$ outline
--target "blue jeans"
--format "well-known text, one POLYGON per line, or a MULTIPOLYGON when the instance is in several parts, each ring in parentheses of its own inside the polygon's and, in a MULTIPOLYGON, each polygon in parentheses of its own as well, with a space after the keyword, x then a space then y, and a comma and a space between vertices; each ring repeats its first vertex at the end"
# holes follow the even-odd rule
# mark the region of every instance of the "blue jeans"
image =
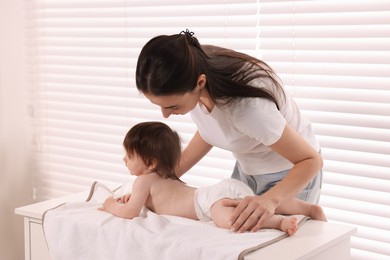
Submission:
MULTIPOLYGON (((235 179, 239 180, 247 184, 253 191, 256 195, 261 195, 277 184, 281 180, 287 175, 290 169, 279 172, 260 175, 246 175, 241 168, 238 162, 236 162, 233 172, 231 177, 235 179)), ((322 185, 322 169, 318 173, 303 190, 296 195, 297 198, 301 199, 310 203, 318 204, 322 185)))

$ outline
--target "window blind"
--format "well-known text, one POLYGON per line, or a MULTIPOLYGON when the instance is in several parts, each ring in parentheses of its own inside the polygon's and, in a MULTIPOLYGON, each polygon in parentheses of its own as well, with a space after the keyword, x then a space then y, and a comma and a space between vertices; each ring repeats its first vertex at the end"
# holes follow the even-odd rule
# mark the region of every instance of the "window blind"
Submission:
MULTIPOLYGON (((303 111, 312 121, 321 143, 325 162, 323 191, 320 203, 324 207, 330 221, 358 226, 358 234, 352 238, 352 259, 382 259, 389 255, 390 233, 389 153, 390 149, 390 83, 390 9, 388 1, 234 1, 202 0, 194 2, 174 0, 162 1, 88 0, 78 1, 56 0, 25 0, 27 65, 29 69, 31 137, 35 160, 32 169, 35 173, 35 195, 39 201, 88 189, 94 180, 115 186, 131 179, 122 161, 123 154, 122 141, 129 128, 140 121, 155 120, 163 121, 179 132, 185 148, 196 128, 188 116, 172 116, 168 119, 163 119, 158 108, 137 92, 134 78, 136 61, 142 46, 155 35, 176 33, 189 28, 202 43, 219 45, 257 56, 270 64, 277 72, 303 111)), ((234 162, 229 152, 213 148, 211 152, 183 178, 192 185, 205 185, 230 176, 234 162)))
POLYGON ((258 54, 274 68, 303 111, 312 122, 321 144, 324 161, 324 181, 320 203, 324 208, 330 221, 357 226, 359 231, 352 238, 352 259, 384 259, 390 256, 390 126, 390 1, 330 1, 259 1, 258 54))

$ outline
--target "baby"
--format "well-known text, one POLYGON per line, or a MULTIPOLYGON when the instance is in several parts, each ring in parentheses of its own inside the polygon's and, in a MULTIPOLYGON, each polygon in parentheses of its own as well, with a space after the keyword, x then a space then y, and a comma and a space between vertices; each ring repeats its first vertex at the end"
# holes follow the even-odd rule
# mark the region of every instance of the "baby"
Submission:
MULTIPOLYGON (((144 206, 158 214, 173 215, 203 221, 213 221, 217 227, 232 229, 231 217, 235 207, 225 206, 225 200, 235 199, 239 200, 247 196, 254 196, 253 192, 248 186, 241 182, 233 179, 227 179, 211 186, 195 188, 187 185, 176 176, 175 171, 181 157, 181 142, 178 134, 165 124, 158 122, 144 122, 136 125, 130 129, 125 138, 123 143, 126 153, 123 159, 131 174, 137 176, 133 184, 132 193, 118 198, 108 197, 100 209, 119 217, 131 219, 138 216, 144 206)), ((321 207, 298 199, 292 198, 281 205, 276 211, 286 214, 293 215, 297 214, 306 215, 313 219, 326 221, 325 215, 321 207)), ((294 216, 273 215, 264 223, 263 228, 272 228, 282 230, 292 236, 298 229, 297 220, 294 216)))

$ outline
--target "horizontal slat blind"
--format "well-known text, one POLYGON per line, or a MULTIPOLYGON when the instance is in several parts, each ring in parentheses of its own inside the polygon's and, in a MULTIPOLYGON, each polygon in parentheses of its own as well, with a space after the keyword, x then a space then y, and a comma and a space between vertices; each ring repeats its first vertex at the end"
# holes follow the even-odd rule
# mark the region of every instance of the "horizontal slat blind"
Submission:
MULTIPOLYGON (((57 0, 25 0, 26 20, 26 38, 28 56, 31 105, 31 123, 33 130, 32 141, 34 145, 36 181, 36 195, 39 200, 52 198, 87 189, 95 179, 113 186, 129 181, 130 177, 122 161, 123 154, 122 141, 125 134, 131 126, 141 121, 154 120, 164 121, 181 134, 184 148, 196 130, 188 115, 163 119, 160 110, 139 94, 135 86, 135 68, 138 55, 143 45, 151 38, 158 35, 178 33, 188 28, 196 33, 202 43, 214 44, 236 49, 254 55, 256 50, 256 40, 257 6, 256 1, 197 1, 193 3, 189 1, 151 1, 87 0, 79 1, 57 0)), ((205 158, 184 177, 185 181, 194 185, 205 185, 230 176, 234 163, 231 154, 223 150, 213 149, 209 156, 205 158)))
POLYGON ((324 184, 320 203, 324 208, 330 221, 358 226, 358 232, 352 239, 352 259, 386 259, 390 257, 390 107, 390 2, 385 0, 381 1, 326 1, 259 1, 258 48, 258 55, 275 69, 303 111, 311 120, 321 143, 324 160, 324 184))
MULTIPOLYGON (((121 145, 124 135, 131 126, 141 121, 152 120, 164 121, 179 132, 185 146, 196 129, 187 115, 163 119, 159 110, 137 92, 135 85, 135 65, 140 49, 152 36, 177 33, 187 28, 195 32, 201 43, 216 44, 257 56, 270 63, 277 72, 306 115, 312 120, 321 143, 325 161, 323 193, 321 200, 330 221, 358 225, 358 233, 352 240, 352 259, 382 259, 390 256, 390 197, 389 192, 390 174, 390 2, 385 0, 325 1, 223 1, 210 0, 190 1, 171 0, 167 1, 93 0, 74 1, 58 0, 25 0, 27 61, 29 70, 32 141, 36 157, 33 169, 36 173, 36 194, 39 201, 87 189, 96 180, 114 185, 128 181, 130 177, 122 162, 123 151, 121 145)), ((215 149, 185 176, 185 181, 195 185, 209 184, 230 175, 234 162, 229 152, 215 149)))

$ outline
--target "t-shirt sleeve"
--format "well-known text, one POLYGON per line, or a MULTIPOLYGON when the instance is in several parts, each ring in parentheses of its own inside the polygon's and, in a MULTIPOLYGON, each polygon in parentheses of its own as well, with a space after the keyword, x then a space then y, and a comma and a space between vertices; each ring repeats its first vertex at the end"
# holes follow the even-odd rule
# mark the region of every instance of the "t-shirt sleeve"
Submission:
POLYGON ((237 102, 232 114, 232 122, 241 133, 248 135, 248 136, 257 140, 267 146, 272 145, 280 139, 286 125, 286 120, 273 102, 263 98, 244 98, 237 102))

